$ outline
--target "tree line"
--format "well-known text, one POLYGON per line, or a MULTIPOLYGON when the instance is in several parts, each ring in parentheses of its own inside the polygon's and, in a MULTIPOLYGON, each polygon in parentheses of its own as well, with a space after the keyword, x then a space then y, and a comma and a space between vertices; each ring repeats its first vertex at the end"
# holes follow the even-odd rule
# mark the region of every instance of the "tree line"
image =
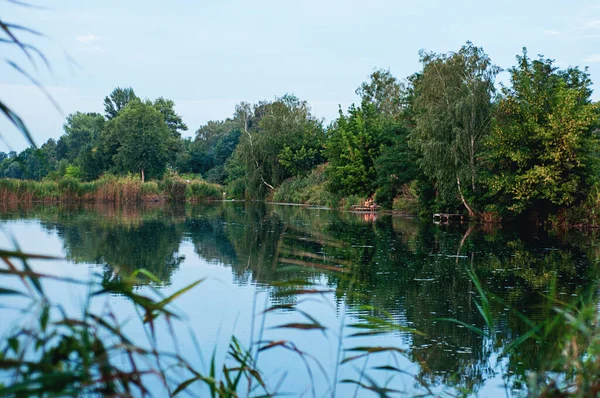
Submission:
POLYGON ((64 133, 58 140, 50 139, 38 149, 29 148, 20 153, 0 153, 0 177, 38 179, 69 176, 86 181, 93 180, 104 174, 138 174, 141 179, 160 178, 166 172, 201 174, 208 181, 225 185, 232 196, 256 199, 272 198, 286 183, 306 181, 304 186, 319 185, 331 204, 338 204, 346 198, 374 198, 378 204, 390 208, 407 196, 415 197, 415 210, 425 213, 433 211, 460 212, 492 219, 532 215, 547 217, 588 202, 598 191, 598 139, 599 105, 591 100, 592 84, 588 71, 577 67, 559 68, 552 60, 540 56, 531 58, 526 50, 516 57, 516 64, 508 69, 509 81, 498 85, 496 79, 501 70, 481 48, 469 42, 456 51, 442 54, 420 51, 421 70, 404 79, 398 79, 388 70, 377 70, 355 90, 361 101, 340 112, 338 118, 328 125, 313 115, 307 102, 288 94, 270 101, 237 104, 231 118, 206 123, 197 130, 193 138, 181 138, 187 127, 169 99, 140 100, 131 88, 117 88, 104 100, 105 114, 77 112, 68 116, 64 126, 64 133))

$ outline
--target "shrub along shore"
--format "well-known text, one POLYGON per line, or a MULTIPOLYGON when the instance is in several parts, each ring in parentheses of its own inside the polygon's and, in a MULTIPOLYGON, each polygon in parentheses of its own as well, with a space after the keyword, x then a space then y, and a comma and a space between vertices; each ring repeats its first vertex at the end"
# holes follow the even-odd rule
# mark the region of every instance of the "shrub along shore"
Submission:
POLYGON ((177 176, 173 177, 166 177, 161 180, 142 182, 140 178, 131 176, 118 177, 109 175, 90 182, 84 182, 72 177, 64 177, 58 181, 48 180, 39 181, 12 179, 8 178, 0 179, 0 202, 4 203, 19 202, 72 202, 85 201, 128 203, 139 202, 195 202, 220 199, 223 197, 223 190, 221 186, 197 179, 191 180, 185 180, 177 176))
MULTIPOLYGON (((349 210, 354 206, 362 206, 369 199, 369 195, 361 195, 357 194, 344 196, 332 193, 328 188, 328 182, 326 172, 325 165, 320 165, 305 177, 295 177, 287 179, 278 187, 274 190, 267 200, 271 202, 312 206, 324 206, 332 208, 338 208, 342 210, 349 210)), ((390 212, 397 214, 415 216, 419 214, 418 196, 415 190, 415 184, 406 184, 400 188, 398 193, 391 203, 382 203, 379 209, 386 212, 390 212)), ((423 216, 430 214, 422 213, 423 216)))
MULTIPOLYGON (((205 181, 197 177, 184 178, 178 175, 167 176, 162 179, 142 182, 139 176, 115 176, 109 174, 88 183, 73 177, 67 176, 57 180, 24 180, 8 178, 0 178, 0 203, 20 203, 43 202, 47 203, 70 202, 133 203, 167 202, 174 203, 212 201, 227 198, 245 200, 244 196, 236 195, 235 187, 221 185, 205 181)), ((359 195, 342 196, 333 194, 328 190, 324 166, 315 168, 308 176, 288 179, 276 189, 266 198, 266 202, 313 206, 322 206, 342 210, 350 210, 352 206, 364 204, 368 197, 359 195)), ((586 228, 600 228, 600 191, 594 189, 586 201, 552 215, 546 220, 551 227, 565 228, 569 227, 586 228)), ((430 216, 419 211, 418 195, 414 184, 405 184, 391 204, 381 206, 379 210, 388 213, 407 216, 430 216)), ((502 219, 475 217, 471 219, 483 222, 498 222, 502 219)))

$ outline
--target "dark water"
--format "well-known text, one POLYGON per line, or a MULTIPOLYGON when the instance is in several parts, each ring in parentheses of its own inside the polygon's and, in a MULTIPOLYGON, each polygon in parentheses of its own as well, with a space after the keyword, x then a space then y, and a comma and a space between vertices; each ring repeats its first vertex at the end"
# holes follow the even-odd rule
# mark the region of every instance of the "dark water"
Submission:
MULTIPOLYGON (((25 251, 62 256, 65 260, 33 262, 37 270, 85 279, 97 274, 110 281, 117 269, 126 273, 144 267, 160 278, 159 288, 168 293, 201 278, 208 278, 198 287, 179 298, 177 308, 187 315, 179 340, 184 352, 192 352, 188 329, 196 335, 202 349, 195 359, 201 367, 216 348, 223 358, 232 333, 246 344, 260 339, 289 340, 314 357, 310 373, 299 356, 282 350, 267 350, 258 360, 272 387, 295 396, 331 396, 335 379, 356 378, 365 373, 377 382, 413 395, 430 391, 443 395, 467 391, 480 396, 522 395, 521 380, 560 353, 561 329, 549 345, 528 341, 505 353, 505 348, 530 329, 515 312, 537 322, 554 315, 549 295, 565 302, 596 298, 598 274, 598 239, 578 233, 556 236, 530 229, 468 225, 446 226, 410 219, 261 204, 222 203, 213 205, 178 207, 122 207, 106 206, 5 208, 1 214, 2 225, 15 236, 25 251), (465 326, 442 319, 453 318, 486 332, 490 332, 475 303, 481 297, 466 272, 472 268, 487 294, 496 298, 490 305, 495 327, 493 337, 483 337, 465 326), (327 328, 324 332, 276 328, 277 325, 308 320, 291 311, 273 311, 262 317, 261 312, 275 304, 295 304, 327 328), (397 330, 370 336, 348 337, 360 330, 349 325, 366 322, 370 316, 383 318, 398 325, 397 330), (338 360, 357 354, 349 348, 367 346, 399 347, 403 353, 386 352, 343 364, 335 371, 338 360), (318 295, 290 295, 286 280, 329 291, 318 295), (388 364, 407 372, 402 375, 375 369, 388 364)), ((55 285, 53 295, 74 309, 81 305, 80 291, 55 285)), ((355 384, 339 383, 336 388, 337 396, 370 396, 367 390, 357 391, 355 384)), ((0 309, 0 330, 20 319, 0 309)), ((129 317, 123 297, 112 297, 111 306, 129 317)))

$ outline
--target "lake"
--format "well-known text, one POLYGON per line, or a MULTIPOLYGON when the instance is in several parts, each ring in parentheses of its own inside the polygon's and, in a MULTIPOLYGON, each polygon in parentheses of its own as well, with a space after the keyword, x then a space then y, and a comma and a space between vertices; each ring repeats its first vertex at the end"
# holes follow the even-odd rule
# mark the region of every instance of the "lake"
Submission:
MULTIPOLYGON (((177 311, 186 315, 176 328, 177 348, 203 369, 214 353, 218 361, 224 359, 232 334, 248 347, 256 341, 289 341, 306 355, 276 347, 261 352, 257 361, 272 390, 297 396, 331 396, 335 387, 336 397, 376 395, 354 383, 334 383, 349 378, 368 386, 375 383, 413 395, 429 392, 442 395, 468 391, 484 397, 520 396, 526 375, 560 353, 560 327, 554 343, 540 344, 528 340, 507 351, 507 347, 531 328, 521 319, 537 322, 554 315, 552 298, 565 302, 597 299, 599 241, 593 233, 573 232, 551 235, 538 228, 491 225, 440 225, 416 219, 256 203, 224 203, 182 206, 154 205, 123 207, 111 204, 67 206, 13 206, 0 209, 3 231, 11 233, 24 251, 57 256, 62 259, 31 261, 37 271, 84 280, 112 280, 116 274, 145 268, 161 280, 138 285, 139 291, 156 288, 167 295, 203 278, 203 282, 174 301, 177 311), (491 331, 476 305, 482 300, 475 281, 491 299, 490 310, 494 325, 491 331), (365 352, 356 347, 398 347, 335 365, 365 352), (375 334, 365 324, 380 325, 375 334)), ((51 281, 46 283, 46 290, 69 311, 77 312, 84 304, 85 289, 51 281)), ((19 325, 23 318, 3 306, 0 310, 0 332, 19 325)), ((135 315, 122 296, 113 295, 107 302, 124 320, 135 315)), ((126 331, 136 339, 143 339, 143 331, 132 326, 126 331)), ((11 247, 10 237, 2 237, 2 247, 11 247)))

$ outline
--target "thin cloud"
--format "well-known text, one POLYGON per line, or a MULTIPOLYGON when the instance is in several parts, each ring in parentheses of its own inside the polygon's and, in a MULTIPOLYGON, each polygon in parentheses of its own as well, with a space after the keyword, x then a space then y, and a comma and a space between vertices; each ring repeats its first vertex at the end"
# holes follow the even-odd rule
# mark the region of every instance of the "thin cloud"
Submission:
POLYGON ((544 33, 547 35, 556 36, 560 36, 562 33, 560 31, 548 29, 549 30, 544 30, 544 33))
POLYGON ((590 55, 585 58, 584 59, 585 62, 592 63, 596 63, 600 62, 600 54, 592 54, 594 55, 590 55))
POLYGON ((89 49, 94 52, 101 53, 107 53, 107 50, 98 46, 90 46, 89 49))
POLYGON ((86 51, 101 53, 106 53, 107 51, 103 48, 94 43, 102 39, 98 36, 93 34, 85 34, 83 35, 76 35, 75 37, 76 41, 83 44, 83 49, 86 51))
POLYGON ((600 28, 600 19, 595 19, 597 20, 593 20, 585 22, 582 26, 582 29, 596 29, 600 28))
POLYGON ((89 44, 93 42, 97 41, 101 38, 99 36, 92 34, 87 34, 83 35, 76 35, 75 37, 76 41, 81 42, 79 43, 89 44))

